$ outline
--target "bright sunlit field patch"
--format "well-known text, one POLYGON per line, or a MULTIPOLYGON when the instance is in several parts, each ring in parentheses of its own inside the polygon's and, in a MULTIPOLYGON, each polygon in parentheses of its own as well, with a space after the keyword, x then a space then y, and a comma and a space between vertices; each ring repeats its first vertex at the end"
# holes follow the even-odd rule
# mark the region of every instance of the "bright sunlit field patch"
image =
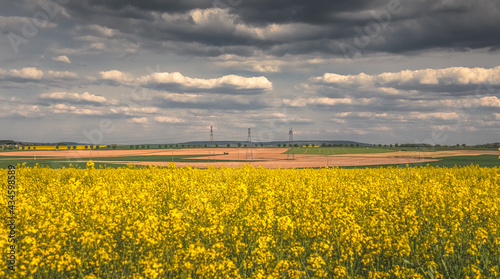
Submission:
MULTIPOLYGON (((94 169, 90 163, 87 169, 61 169, 18 167, 17 172, 18 259, 16 272, 7 271, 5 263, 0 271, 0 278, 185 278, 464 278, 494 278, 500 276, 500 168, 483 168, 472 166, 460 168, 439 168, 435 167, 360 169, 266 169, 254 167, 209 169, 146 167, 142 168, 94 169)), ((3 229, 0 241, 2 251, 8 250, 7 230, 3 229)), ((7 198, 1 194, 1 218, 7 217, 7 198)), ((7 178, 5 173, 1 182, 3 194, 7 192, 7 178)))

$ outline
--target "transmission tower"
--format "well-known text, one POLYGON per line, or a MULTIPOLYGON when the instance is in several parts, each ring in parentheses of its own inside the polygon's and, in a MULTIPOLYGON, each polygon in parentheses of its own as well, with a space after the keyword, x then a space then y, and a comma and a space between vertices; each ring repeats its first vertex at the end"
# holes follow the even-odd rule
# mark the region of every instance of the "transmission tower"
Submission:
POLYGON ((211 126, 210 129, 210 138, 209 155, 209 160, 215 160, 215 152, 213 143, 214 141, 213 130, 213 126, 211 126))
POLYGON ((246 160, 254 161, 253 160, 253 150, 251 145, 252 141, 251 136, 251 128, 248 128, 248 138, 247 140, 248 144, 246 150, 246 160))
POLYGON ((287 159, 295 160, 294 159, 294 155, 293 138, 293 129, 291 128, 289 128, 289 136, 288 145, 289 149, 287 155, 287 159))

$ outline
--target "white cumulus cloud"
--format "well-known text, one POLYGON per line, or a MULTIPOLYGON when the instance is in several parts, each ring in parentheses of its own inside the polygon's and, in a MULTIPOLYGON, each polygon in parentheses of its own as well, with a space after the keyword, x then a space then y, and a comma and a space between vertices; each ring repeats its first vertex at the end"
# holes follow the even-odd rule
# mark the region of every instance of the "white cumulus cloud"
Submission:
POLYGON ((342 75, 334 73, 325 73, 323 76, 311 78, 310 82, 336 86, 350 86, 354 87, 367 86, 383 87, 390 88, 390 87, 397 88, 405 86, 415 87, 417 88, 421 85, 440 85, 444 86, 453 85, 475 85, 483 83, 500 84, 500 66, 493 68, 481 68, 453 67, 441 69, 406 70, 398 72, 387 72, 376 75, 370 75, 363 73, 352 75, 342 75))
POLYGON ((157 116, 159 117, 155 117, 155 121, 161 123, 180 123, 184 122, 184 120, 176 117, 162 116, 157 116))
POLYGON ((170 73, 162 72, 164 73, 154 73, 150 75, 140 77, 138 80, 141 85, 176 85, 188 89, 200 89, 198 90, 209 89, 224 88, 228 87, 236 89, 253 89, 268 90, 272 89, 272 83, 266 78, 262 76, 258 77, 250 77, 250 78, 234 75, 229 75, 218 78, 210 79, 204 79, 187 77, 178 72, 170 73))
POLYGON ((76 102, 84 101, 103 104, 107 102, 106 98, 102 96, 99 96, 85 92, 81 94, 80 93, 58 92, 52 92, 50 93, 44 93, 40 95, 40 98, 44 99, 61 101, 76 102))
POLYGON ((51 70, 45 71, 39 69, 35 67, 26 67, 19 69, 10 69, 8 70, 0 68, 0 80, 2 80, 14 83, 19 83, 20 85, 24 85, 24 82, 47 83, 48 84, 61 81, 68 80, 73 80, 78 78, 78 75, 72 72, 64 71, 55 71, 51 70))
POLYGON ((273 89, 273 85, 265 76, 253 77, 245 77, 237 75, 228 75, 217 78, 207 79, 189 77, 177 72, 158 72, 138 77, 132 75, 118 70, 111 70, 99 72, 100 80, 110 82, 114 85, 129 86, 136 86, 165 91, 177 91, 182 93, 189 92, 207 92, 227 94, 262 93, 273 89))
POLYGON ((66 56, 64 55, 60 55, 62 56, 53 57, 52 60, 58 62, 66 63, 69 64, 71 63, 70 59, 66 56))
POLYGON ((128 86, 132 84, 134 80, 133 76, 127 73, 122 72, 117 70, 111 70, 109 71, 102 71, 99 73, 102 80, 115 82, 115 83, 128 86))
POLYGON ((145 117, 136 117, 134 118, 128 119, 127 121, 131 123, 143 124, 147 124, 148 123, 148 119, 145 117))

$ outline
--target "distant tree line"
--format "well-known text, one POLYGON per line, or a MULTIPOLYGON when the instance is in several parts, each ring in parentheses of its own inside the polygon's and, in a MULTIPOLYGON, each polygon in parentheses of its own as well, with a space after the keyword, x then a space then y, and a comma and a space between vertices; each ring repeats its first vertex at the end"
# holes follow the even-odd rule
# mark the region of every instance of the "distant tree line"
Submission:
MULTIPOLYGON (((442 145, 438 144, 434 145, 424 143, 384 144, 371 144, 370 147, 389 148, 395 147, 404 148, 444 148, 448 147, 455 148, 500 148, 500 142, 491 143, 467 146, 465 143, 452 145, 442 145)), ((152 149, 156 148, 160 149, 185 148, 197 148, 204 147, 206 148, 211 147, 207 144, 202 145, 186 144, 160 144, 158 145, 143 144, 139 145, 129 145, 129 149, 152 149)), ((41 144, 23 144, 8 140, 0 141, 0 150, 12 150, 16 149, 27 150, 37 150, 37 146, 41 144)), ((279 143, 275 146, 286 148, 306 146, 304 147, 315 147, 315 143, 295 143, 291 145, 286 143, 279 143)), ((360 143, 342 144, 322 143, 320 147, 360 147, 360 143)), ((69 145, 60 142, 55 145, 55 150, 76 150, 78 145, 69 145)), ((246 143, 242 144, 241 142, 236 144, 238 148, 251 146, 255 147, 259 146, 264 147, 264 143, 246 143)), ((94 150, 101 149, 101 145, 93 145, 92 144, 82 146, 86 150, 94 150)), ((111 144, 104 147, 107 149, 116 149, 120 146, 116 144, 111 144)), ((224 146, 230 148, 231 144, 228 143, 224 146)), ((219 144, 215 144, 215 148, 219 148, 219 144)), ((122 146, 121 148, 127 148, 127 146, 122 146)), ((46 145, 51 146, 48 142, 46 145)))

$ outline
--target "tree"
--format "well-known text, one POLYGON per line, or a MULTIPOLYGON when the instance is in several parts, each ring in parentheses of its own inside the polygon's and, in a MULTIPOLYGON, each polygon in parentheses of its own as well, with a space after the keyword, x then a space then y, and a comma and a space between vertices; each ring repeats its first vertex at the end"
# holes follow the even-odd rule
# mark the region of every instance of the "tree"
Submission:
POLYGON ((88 145, 86 145, 83 147, 87 150, 88 149, 88 145))
POLYGON ((393 146, 391 143, 390 145, 391 149, 393 146))
POLYGON ((73 147, 73 150, 76 150, 77 148, 77 146, 75 144, 73 147))
POLYGON ((307 143, 304 145, 307 147, 309 147, 309 144, 307 143))
POLYGON ((463 146, 461 147, 464 147, 465 149, 466 145, 465 143, 461 145, 463 146))
POLYGON ((277 144, 278 147, 281 147, 281 144, 277 144))
POLYGON ((220 146, 217 144, 214 146, 217 148, 220 146))
POLYGON ((227 144, 228 149, 230 146, 230 144, 227 144))
POLYGON ((71 148, 70 144, 69 146, 68 144, 67 149, 70 150, 71 148))
POLYGON ((59 150, 59 146, 57 144, 56 149, 57 150, 59 150))
POLYGON ((135 145, 135 148, 138 149, 141 147, 139 145, 135 145))
POLYGON ((356 147, 358 147, 358 149, 360 145, 358 144, 360 143, 356 144, 356 147))
POLYGON ((395 143, 395 147, 398 147, 399 146, 398 143, 395 143))
POLYGON ((130 149, 134 149, 134 145, 130 145, 130 149))
POLYGON ((247 146, 247 144, 244 144, 245 149, 247 146))
POLYGON ((315 144, 311 144, 312 147, 315 147, 315 144))
POLYGON ((241 147, 242 144, 240 143, 238 143, 238 147, 241 147))
POLYGON ((117 144, 112 144, 111 146, 114 151, 117 147, 117 144))
POLYGON ((259 145, 262 147, 264 147, 264 144, 262 143, 259 145))

